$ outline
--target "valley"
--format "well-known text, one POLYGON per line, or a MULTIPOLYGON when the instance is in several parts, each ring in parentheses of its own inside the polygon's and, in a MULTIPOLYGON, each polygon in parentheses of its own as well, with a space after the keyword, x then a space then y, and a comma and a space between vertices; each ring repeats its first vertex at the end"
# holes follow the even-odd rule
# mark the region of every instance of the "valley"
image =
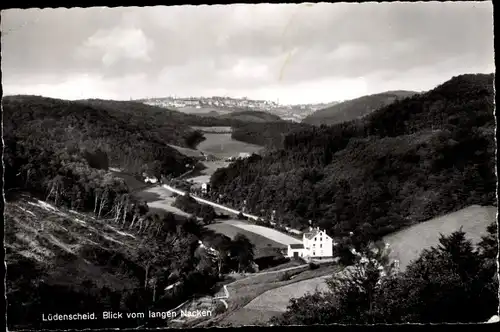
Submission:
MULTIPOLYGON (((483 96, 489 90, 489 78, 465 76, 446 82, 435 90, 383 106, 360 119, 320 127, 279 122, 274 119, 224 123, 222 119, 170 112, 133 103, 98 101, 71 102, 29 96, 10 98, 5 101, 6 119, 7 188, 13 191, 8 195, 6 239, 7 259, 13 276, 26 265, 31 274, 20 281, 9 279, 9 287, 17 290, 8 296, 25 296, 17 285, 39 280, 44 292, 60 292, 61 296, 79 298, 89 286, 93 295, 81 299, 80 309, 113 305, 121 310, 132 311, 149 304, 159 310, 213 310, 212 316, 167 321, 133 321, 134 326, 208 327, 213 326, 267 325, 290 314, 290 301, 295 298, 308 299, 316 290, 329 291, 326 280, 354 264, 349 250, 380 241, 390 244, 390 260, 398 262, 401 274, 416 261, 424 249, 439 245, 441 234, 448 236, 461 228, 477 247, 495 220, 492 127, 489 103, 483 96), (323 228, 336 244, 333 256, 326 259, 310 258, 306 260, 285 258, 289 245, 302 245, 302 233, 310 227, 323 228), (211 185, 207 193, 191 192, 189 197, 202 208, 188 214, 177 199, 203 184, 211 185), (466 120, 465 109, 469 103, 478 110, 476 117, 464 121, 471 130, 463 131, 463 122, 455 123, 456 113, 466 120), (469 99, 454 104, 462 84, 468 85, 469 99), (263 138, 255 144, 237 140, 242 134, 247 138, 263 138), (435 95, 447 101, 429 107, 435 95), (401 125, 389 128, 380 124, 388 121, 401 125), (269 223, 270 211, 275 211, 273 226, 269 223), (455 114, 448 114, 450 105, 454 107, 455 114), (15 126, 21 120, 25 127, 15 126)), ((38 327, 31 316, 13 316, 19 305, 13 303, 10 312, 17 326, 38 327)), ((40 305, 56 310, 61 308, 40 298, 31 310, 42 310, 40 305)), ((38 293, 37 285, 25 289, 38 293)), ((106 327, 125 327, 110 322, 106 327)))
POLYGON ((5 264, 6 329, 10 331, 135 330, 308 326, 457 325, 499 322, 499 265, 497 143, 493 2, 447 2, 339 4, 323 3, 198 6, 17 8, 2 10, 2 162, 5 264))

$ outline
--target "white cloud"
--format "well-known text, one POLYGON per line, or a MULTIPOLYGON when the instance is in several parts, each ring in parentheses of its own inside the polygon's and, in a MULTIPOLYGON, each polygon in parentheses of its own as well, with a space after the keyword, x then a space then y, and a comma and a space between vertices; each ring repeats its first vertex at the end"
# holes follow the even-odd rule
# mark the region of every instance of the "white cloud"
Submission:
POLYGON ((133 28, 115 28, 110 30, 100 30, 96 33, 87 39, 83 46, 79 51, 81 55, 89 57, 96 56, 100 56, 103 64, 107 66, 111 65, 121 58, 126 58, 134 60, 150 61, 149 52, 154 48, 154 42, 150 41, 141 29, 133 28))
POLYGON ((59 82, 45 83, 48 79, 44 77, 34 78, 33 83, 20 85, 10 84, 5 87, 4 93, 9 95, 20 94, 34 94, 48 97, 72 100, 95 98, 108 99, 129 99, 123 96, 131 98, 140 98, 145 91, 137 90, 137 86, 146 86, 146 76, 142 74, 138 75, 129 75, 113 79, 105 79, 101 76, 97 75, 80 74, 67 77, 59 82))
POLYGON ((342 60, 349 59, 349 60, 357 58, 363 58, 367 56, 370 51, 369 48, 361 44, 353 43, 345 44, 341 45, 328 54, 327 58, 334 60, 342 60))

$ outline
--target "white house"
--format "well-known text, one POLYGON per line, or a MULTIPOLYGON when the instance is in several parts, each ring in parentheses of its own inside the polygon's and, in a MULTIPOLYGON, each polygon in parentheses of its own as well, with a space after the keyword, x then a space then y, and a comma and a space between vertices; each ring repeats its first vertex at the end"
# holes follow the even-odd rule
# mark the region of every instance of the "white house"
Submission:
POLYGON ((240 152, 238 158, 243 159, 248 158, 252 155, 250 153, 246 152, 242 152, 241 154, 240 152))
POLYGON ((328 235, 327 235, 325 230, 321 230, 318 228, 310 229, 310 231, 303 234, 302 244, 293 244, 288 246, 288 257, 308 257, 312 258, 329 257, 333 257, 333 249, 334 243, 332 238, 328 235))
POLYGON ((289 244, 288 247, 287 256, 291 258, 292 257, 298 258, 299 257, 303 257, 303 258, 308 256, 308 253, 303 244, 289 244))

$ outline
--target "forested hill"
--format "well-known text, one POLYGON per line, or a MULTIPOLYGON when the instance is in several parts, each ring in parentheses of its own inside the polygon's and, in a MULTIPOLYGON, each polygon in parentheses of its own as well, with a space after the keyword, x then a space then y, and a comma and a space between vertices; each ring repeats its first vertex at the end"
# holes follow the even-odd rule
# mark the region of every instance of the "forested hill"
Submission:
POLYGON ((310 128, 310 125, 283 120, 281 121, 257 122, 246 122, 234 123, 233 126, 232 139, 263 146, 271 150, 284 147, 283 146, 286 135, 299 130, 310 128))
POLYGON ((399 99, 403 99, 416 94, 416 92, 410 91, 402 91, 389 91, 382 93, 365 96, 339 103, 327 108, 318 110, 304 119, 301 122, 313 125, 319 125, 323 124, 330 125, 356 119, 364 116, 377 109, 390 104, 399 99))
POLYGON ((179 123, 182 126, 230 126, 232 122, 227 119, 214 117, 205 117, 168 109, 161 107, 148 105, 135 101, 118 101, 94 99, 76 101, 79 103, 89 105, 112 112, 118 112, 137 119, 149 119, 158 124, 169 124, 176 127, 179 123))
POLYGON ((227 119, 238 120, 244 122, 263 122, 280 121, 284 121, 278 116, 267 112, 261 111, 256 111, 253 110, 249 111, 241 111, 233 112, 226 114, 216 116, 221 119, 227 119))
POLYGON ((138 173, 144 165, 155 163, 162 167, 165 173, 182 173, 190 159, 182 155, 166 144, 173 144, 184 146, 191 146, 203 139, 202 134, 191 129, 188 125, 178 120, 179 115, 171 116, 167 112, 163 113, 138 108, 136 103, 104 101, 70 101, 32 96, 14 96, 3 98, 5 143, 6 143, 6 154, 14 164, 7 164, 8 168, 18 162, 26 167, 41 168, 49 165, 37 159, 48 153, 90 154, 98 152, 103 160, 99 168, 110 166, 119 167, 133 173, 138 173))
POLYGON ((364 118, 331 126, 305 127, 284 136, 283 148, 263 157, 257 156, 232 164, 229 168, 216 171, 211 180, 213 195, 224 194, 232 205, 240 206, 244 199, 253 212, 276 210, 283 223, 296 227, 306 226, 309 219, 337 236, 343 237, 353 230, 356 241, 382 236, 405 226, 473 204, 496 205, 495 154, 493 100, 493 75, 478 74, 455 77, 427 93, 419 94, 384 107, 364 118))

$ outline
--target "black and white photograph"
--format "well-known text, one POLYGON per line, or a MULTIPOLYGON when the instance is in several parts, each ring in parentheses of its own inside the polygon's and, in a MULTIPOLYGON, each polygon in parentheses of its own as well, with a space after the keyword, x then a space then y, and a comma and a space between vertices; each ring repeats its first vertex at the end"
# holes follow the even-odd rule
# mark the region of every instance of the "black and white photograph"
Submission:
POLYGON ((260 3, 252 4, 42 8, 6 9, 1 11, 1 48, 5 285, 7 330, 14 331, 245 327, 400 324, 482 324, 499 322, 498 210, 496 160, 495 73, 493 2, 458 2, 260 3))

